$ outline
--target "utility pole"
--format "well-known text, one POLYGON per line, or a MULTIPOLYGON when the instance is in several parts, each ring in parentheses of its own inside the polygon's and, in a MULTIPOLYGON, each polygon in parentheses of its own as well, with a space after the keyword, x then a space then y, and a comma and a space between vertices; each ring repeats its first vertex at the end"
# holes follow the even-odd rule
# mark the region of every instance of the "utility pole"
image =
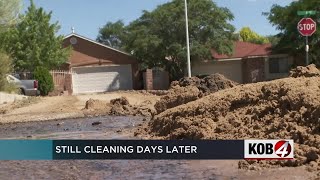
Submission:
POLYGON ((188 20, 188 11, 187 0, 185 0, 185 11, 186 27, 186 33, 187 49, 187 65, 188 73, 188 77, 191 77, 191 69, 190 54, 190 48, 189 35, 188 20))

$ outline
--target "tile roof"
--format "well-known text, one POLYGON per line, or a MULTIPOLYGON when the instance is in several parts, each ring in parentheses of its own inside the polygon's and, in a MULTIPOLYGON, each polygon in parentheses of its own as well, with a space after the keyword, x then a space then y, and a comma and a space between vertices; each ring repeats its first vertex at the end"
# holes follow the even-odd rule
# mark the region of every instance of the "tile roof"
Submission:
POLYGON ((234 43, 234 51, 233 55, 229 56, 224 54, 218 54, 213 48, 211 51, 212 55, 214 59, 225 59, 238 58, 242 58, 252 56, 266 56, 271 54, 271 44, 262 44, 264 45, 250 43, 248 42, 246 42, 238 41, 234 43))

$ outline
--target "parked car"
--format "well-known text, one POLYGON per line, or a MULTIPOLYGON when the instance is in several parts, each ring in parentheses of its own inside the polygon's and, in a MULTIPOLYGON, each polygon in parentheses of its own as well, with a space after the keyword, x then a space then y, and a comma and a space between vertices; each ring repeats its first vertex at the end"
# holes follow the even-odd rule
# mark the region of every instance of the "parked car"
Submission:
POLYGON ((17 85, 19 87, 20 93, 21 94, 29 96, 35 96, 40 95, 40 91, 38 89, 38 81, 36 80, 21 80, 16 77, 11 75, 7 75, 7 79, 9 83, 13 83, 17 85))

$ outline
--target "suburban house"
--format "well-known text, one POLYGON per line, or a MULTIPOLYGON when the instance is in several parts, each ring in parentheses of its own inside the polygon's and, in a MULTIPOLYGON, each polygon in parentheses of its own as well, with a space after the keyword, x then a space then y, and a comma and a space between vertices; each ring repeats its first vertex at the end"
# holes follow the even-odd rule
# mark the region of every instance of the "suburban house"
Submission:
POLYGON ((74 33, 73 33, 65 37, 63 44, 64 47, 72 46, 72 50, 71 55, 67 62, 61 66, 60 70, 67 72, 71 72, 64 78, 64 81, 59 85, 63 87, 64 91, 68 91, 73 94, 102 92, 118 90, 126 90, 137 89, 141 87, 141 81, 139 75, 137 60, 129 54, 102 44, 90 39, 74 33))
POLYGON ((208 60, 204 61, 196 62, 192 64, 192 75, 205 75, 209 74, 218 73, 222 74, 228 78, 239 83, 248 83, 264 81, 287 77, 289 70, 293 63, 293 58, 285 54, 271 54, 271 44, 264 44, 262 45, 245 42, 238 41, 234 43, 234 53, 230 56, 222 54, 218 54, 215 50, 211 50, 211 53, 214 60, 208 60))

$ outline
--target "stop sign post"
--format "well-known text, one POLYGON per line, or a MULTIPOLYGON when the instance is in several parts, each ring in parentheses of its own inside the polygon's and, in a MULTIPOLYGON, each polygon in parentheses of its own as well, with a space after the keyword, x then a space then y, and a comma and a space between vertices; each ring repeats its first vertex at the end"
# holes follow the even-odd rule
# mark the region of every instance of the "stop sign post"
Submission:
POLYGON ((304 36, 310 36, 315 33, 316 29, 316 23, 313 19, 309 18, 304 18, 300 20, 298 24, 298 29, 301 35, 304 36))
POLYGON ((308 51, 309 53, 308 37, 310 36, 316 32, 317 25, 315 21, 313 19, 309 18, 304 18, 300 20, 297 27, 299 32, 301 35, 306 37, 306 65, 308 65, 308 51))

